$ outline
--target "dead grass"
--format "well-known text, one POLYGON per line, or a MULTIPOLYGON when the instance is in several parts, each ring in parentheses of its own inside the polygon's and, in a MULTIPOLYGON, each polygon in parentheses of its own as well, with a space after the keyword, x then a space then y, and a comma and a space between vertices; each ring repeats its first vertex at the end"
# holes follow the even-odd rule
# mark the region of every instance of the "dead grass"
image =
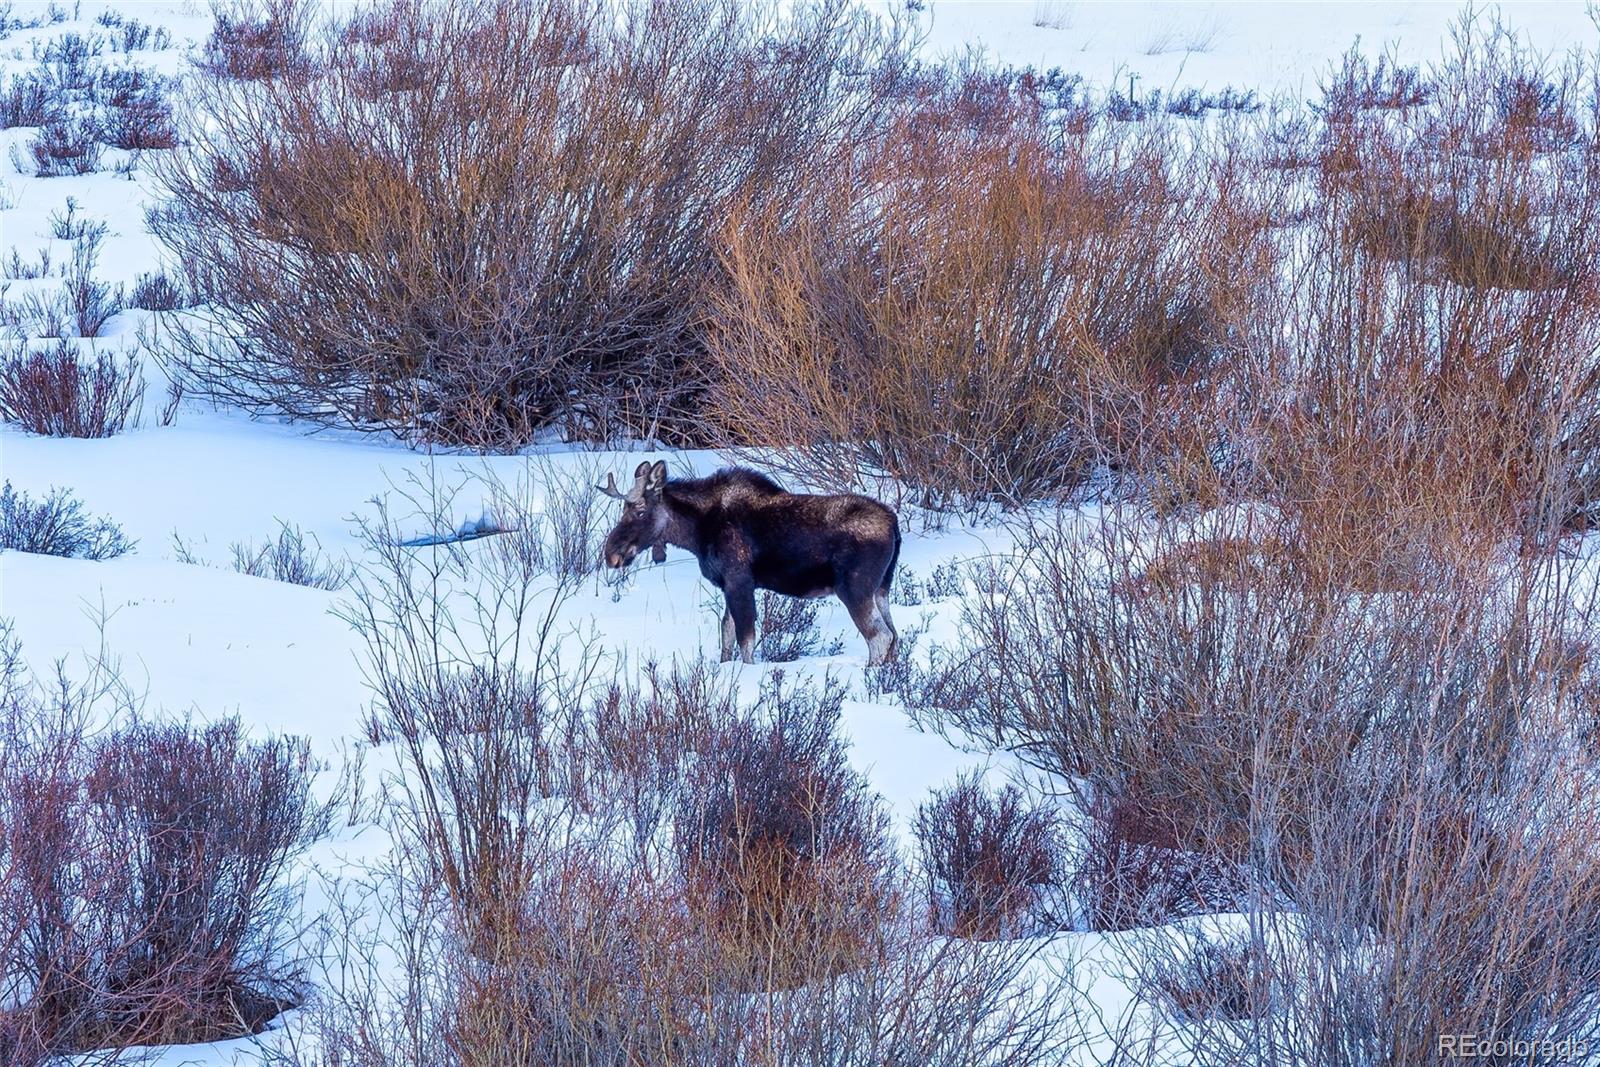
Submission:
POLYGON ((1068 0, 1035 0, 1032 24, 1038 27, 1062 30, 1072 26, 1074 19, 1074 5, 1068 0))
MULTIPOLYGON (((258 546, 253 542, 236 542, 231 545, 232 569, 241 574, 325 590, 336 590, 344 587, 351 576, 351 567, 346 560, 324 556, 319 540, 313 535, 308 536, 300 527, 280 522, 279 533, 258 546)), ((173 539, 175 559, 179 562, 191 565, 210 565, 195 554, 194 548, 175 533, 173 539)))

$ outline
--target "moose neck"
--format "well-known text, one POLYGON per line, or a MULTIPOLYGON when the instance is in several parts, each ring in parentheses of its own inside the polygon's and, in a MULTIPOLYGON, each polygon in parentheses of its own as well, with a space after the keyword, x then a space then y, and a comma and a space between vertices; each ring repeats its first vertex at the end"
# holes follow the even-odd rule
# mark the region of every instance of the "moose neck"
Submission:
POLYGON ((663 502, 668 510, 669 518, 663 534, 663 539, 676 547, 684 549, 698 556, 703 549, 700 526, 705 509, 689 494, 683 493, 680 488, 669 482, 663 491, 663 502))

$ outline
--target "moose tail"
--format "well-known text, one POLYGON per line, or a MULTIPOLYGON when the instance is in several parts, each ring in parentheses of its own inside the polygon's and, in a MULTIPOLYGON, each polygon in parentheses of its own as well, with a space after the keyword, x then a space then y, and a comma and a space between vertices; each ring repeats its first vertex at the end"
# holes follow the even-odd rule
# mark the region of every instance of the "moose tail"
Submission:
POLYGON ((880 584, 880 590, 885 593, 889 592, 901 548, 902 538, 898 521, 896 517, 893 521, 893 534, 894 538, 893 549, 880 584))

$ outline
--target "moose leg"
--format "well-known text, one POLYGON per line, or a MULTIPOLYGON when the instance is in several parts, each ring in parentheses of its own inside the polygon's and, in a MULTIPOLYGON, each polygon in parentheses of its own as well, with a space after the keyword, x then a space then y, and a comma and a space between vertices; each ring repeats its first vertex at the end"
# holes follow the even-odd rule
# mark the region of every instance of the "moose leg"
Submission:
POLYGON ((892 658, 898 644, 898 632, 893 623, 889 607, 888 591, 881 589, 874 594, 874 604, 880 620, 890 635, 890 641, 889 646, 885 653, 885 659, 892 658))
MULTIPOLYGON (((756 607, 753 583, 731 583, 725 588, 726 610, 731 620, 743 663, 754 663, 754 648, 756 636, 756 607)), ((726 621, 723 632, 727 632, 726 621)))
POLYGON ((731 610, 726 605, 722 620, 720 654, 720 662, 732 661, 735 642, 735 622, 731 610))
POLYGON ((853 621, 868 643, 868 665, 878 665, 886 661, 895 641, 894 631, 885 620, 873 595, 864 596, 844 601, 853 621))

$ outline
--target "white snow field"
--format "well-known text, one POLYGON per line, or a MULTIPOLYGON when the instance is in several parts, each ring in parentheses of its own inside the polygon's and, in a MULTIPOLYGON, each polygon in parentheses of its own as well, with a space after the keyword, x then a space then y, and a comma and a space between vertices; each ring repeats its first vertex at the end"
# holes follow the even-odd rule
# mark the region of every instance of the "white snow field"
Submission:
MULTIPOLYGON (((242 575, 227 567, 230 544, 266 539, 288 522, 316 538, 324 552, 361 561, 356 519, 374 516, 372 499, 416 479, 468 484, 454 509, 458 520, 474 519, 485 498, 474 479, 486 473, 514 485, 532 470, 626 476, 641 459, 667 458, 675 473, 710 472, 728 460, 713 453, 595 452, 548 446, 530 458, 429 455, 380 437, 323 430, 184 400, 170 426, 156 424, 166 384, 155 361, 146 360, 148 384, 141 426, 104 440, 49 439, 0 425, 0 478, 38 498, 56 487, 70 489, 91 513, 113 517, 138 544, 134 553, 101 563, 0 550, 0 616, 12 619, 27 662, 42 674, 58 659, 78 670, 105 647, 152 709, 203 719, 235 713, 255 730, 307 736, 317 755, 334 762, 362 739, 371 695, 362 676, 360 638, 334 611, 341 594, 242 575), (213 566, 181 562, 174 537, 213 566)), ((1446 50, 1454 3, 1108 3, 1019 0, 986 3, 928 0, 921 13, 929 49, 942 55, 980 48, 1003 62, 1061 68, 1099 86, 1255 90, 1262 98, 1308 93, 1331 62, 1358 39, 1373 50, 1391 44, 1402 62, 1427 62, 1446 50)), ((72 201, 83 218, 110 225, 96 274, 125 286, 163 265, 143 214, 158 198, 146 164, 118 174, 126 153, 109 149, 98 173, 38 179, 9 163, 34 131, 20 127, 0 132, 0 256, 67 258, 69 243, 52 239, 49 218, 72 201)), ((829 599, 818 618, 824 637, 841 639, 843 651, 784 665, 790 677, 840 676, 853 686, 844 721, 854 763, 886 798, 903 830, 929 791, 976 767, 1001 780, 1014 769, 1002 755, 964 750, 915 728, 900 708, 864 697, 865 647, 839 603, 829 599)), ((604 652, 623 662, 717 655, 718 614, 706 604, 712 592, 687 554, 673 549, 664 565, 641 560, 620 595, 595 578, 564 609, 564 620, 597 633, 604 652)), ((135 0, 90 2, 66 5, 67 19, 0 38, 0 81, 36 65, 35 50, 62 33, 104 33, 95 17, 111 9, 169 31, 173 47, 137 53, 132 62, 180 75, 213 23, 204 4, 135 0)), ((1108 1020, 1121 1017, 1133 994, 1116 976, 1116 941, 1102 934, 1057 934, 1045 960, 1072 961, 1108 1020)), ((925 577, 939 564, 1004 553, 1010 540, 1000 528, 959 524, 936 534, 909 527, 900 564, 925 577)), ((1583 2, 1509 3, 1501 16, 1536 46, 1554 52, 1600 41, 1583 2)), ((262 1063, 295 1022, 292 1010, 259 1038, 151 1051, 152 1061, 163 1065, 262 1063)), ((381 833, 358 824, 316 847, 310 861, 329 875, 383 847, 381 833)), ((947 598, 896 610, 901 630, 927 619, 925 642, 948 642, 957 634, 959 602, 947 598)), ((153 313, 126 309, 85 349, 121 351, 153 313)), ((767 667, 724 664, 718 668, 753 693, 767 667)), ((9 282, 8 300, 59 284, 48 278, 9 282)), ((46 12, 46 3, 12 3, 12 15, 26 21, 46 12)), ((393 764, 381 750, 367 757, 372 774, 393 764)), ((314 888, 304 906, 314 913, 320 898, 314 888)))

